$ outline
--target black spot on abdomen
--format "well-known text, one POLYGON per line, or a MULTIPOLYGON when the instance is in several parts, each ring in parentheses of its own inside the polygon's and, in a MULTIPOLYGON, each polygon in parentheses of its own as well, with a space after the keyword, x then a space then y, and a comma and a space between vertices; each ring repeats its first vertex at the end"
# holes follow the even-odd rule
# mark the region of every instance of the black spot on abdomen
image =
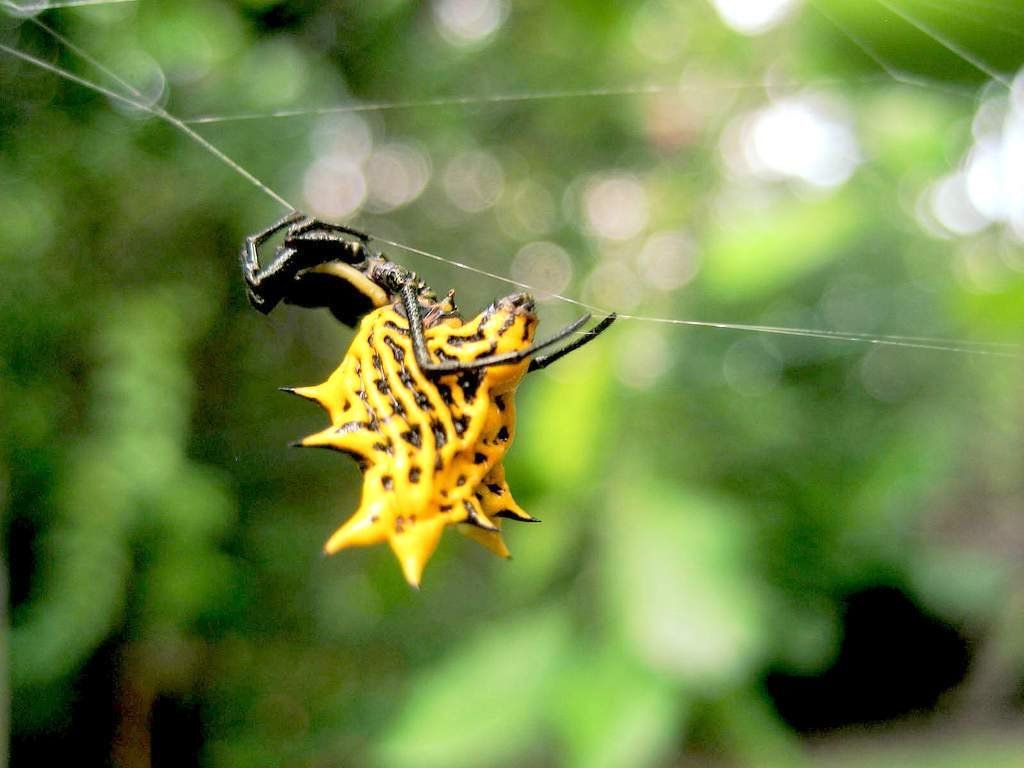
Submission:
POLYGON ((439 450, 447 444, 448 436, 444 425, 437 421, 433 421, 431 425, 434 437, 436 448, 439 450))
POLYGON ((480 371, 463 371, 459 376, 458 381, 458 385, 463 392, 463 396, 467 403, 474 400, 482 380, 480 371))
POLYGON ((422 437, 419 425, 411 427, 411 429, 405 432, 401 433, 401 437, 408 443, 414 447, 419 448, 422 444, 422 437))

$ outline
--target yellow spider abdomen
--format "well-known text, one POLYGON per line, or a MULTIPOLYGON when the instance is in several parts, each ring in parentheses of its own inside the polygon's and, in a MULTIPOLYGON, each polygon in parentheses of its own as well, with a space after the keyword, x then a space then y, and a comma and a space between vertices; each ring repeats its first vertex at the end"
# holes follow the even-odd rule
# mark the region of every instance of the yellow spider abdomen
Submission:
MULTIPOLYGON (((533 521, 512 499, 501 462, 513 438, 515 422, 514 391, 529 365, 529 360, 433 377, 426 376, 416 364, 407 319, 390 304, 366 315, 342 363, 323 384, 291 390, 320 404, 328 413, 331 426, 302 440, 300 445, 329 447, 350 454, 359 462, 364 478, 360 507, 328 540, 324 549, 331 554, 348 547, 387 542, 398 557, 406 580, 416 587, 445 527, 451 525, 500 556, 509 556, 500 532, 500 517, 533 521)), ((448 316, 424 330, 432 359, 470 361, 484 356, 524 350, 532 343, 537 320, 531 309, 503 299, 467 323, 448 316)))

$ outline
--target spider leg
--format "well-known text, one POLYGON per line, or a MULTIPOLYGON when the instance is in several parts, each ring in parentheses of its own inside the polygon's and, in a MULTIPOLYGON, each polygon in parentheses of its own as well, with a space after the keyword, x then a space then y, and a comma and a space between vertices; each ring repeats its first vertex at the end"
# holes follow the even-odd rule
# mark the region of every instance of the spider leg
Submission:
POLYGON ((263 313, 269 313, 282 299, 286 281, 284 268, 288 255, 281 253, 282 249, 278 249, 277 258, 266 268, 261 267, 259 261, 259 249, 268 240, 282 230, 291 227, 303 218, 303 214, 293 211, 261 231, 246 238, 241 254, 241 264, 250 303, 263 313))
POLYGON ((562 348, 547 355, 536 357, 531 361, 528 370, 530 372, 542 369, 573 351, 580 348, 594 339, 610 326, 617 319, 617 314, 612 312, 600 321, 597 325, 585 332, 583 336, 562 348))
POLYGON ((466 362, 460 361, 444 361, 440 363, 429 362, 425 368, 421 362, 421 368, 428 373, 449 373, 476 370, 497 365, 514 364, 532 356, 537 352, 558 343, 576 331, 590 320, 591 316, 588 312, 561 329, 554 335, 542 341, 534 343, 527 348, 497 355, 493 355, 466 362))
POLYGON ((343 225, 320 221, 309 217, 308 221, 301 225, 296 230, 296 234, 312 231, 322 231, 326 233, 338 233, 350 235, 355 237, 364 243, 368 243, 372 238, 370 235, 359 230, 343 225))
MULTIPOLYGON (((418 365, 423 372, 429 375, 447 374, 480 369, 492 366, 517 363, 533 355, 540 350, 556 344, 577 330, 591 318, 589 313, 582 316, 562 329, 551 337, 521 350, 489 356, 466 362, 453 360, 437 362, 431 359, 426 343, 421 310, 414 285, 411 281, 405 281, 398 290, 409 324, 414 353, 418 365)), ((606 318, 597 330, 587 335, 581 340, 570 345, 568 351, 577 348, 588 341, 606 328, 612 321, 606 318)), ((556 359, 562 354, 556 353, 552 357, 556 359)))
POLYGON ((372 239, 370 235, 355 229, 342 225, 334 224, 307 217, 305 220, 290 227, 285 239, 285 245, 292 247, 327 245, 332 246, 338 245, 350 249, 354 253, 363 251, 360 246, 339 235, 346 235, 357 238, 363 247, 372 239))
POLYGON ((365 259, 365 244, 370 240, 368 235, 345 226, 326 223, 297 212, 292 212, 265 229, 247 238, 241 253, 242 270, 250 303, 266 315, 280 302, 287 299, 293 281, 301 270, 330 261, 338 260, 354 264, 365 259), (271 237, 286 229, 283 245, 278 246, 270 263, 261 267, 259 260, 259 250, 271 237), (358 243, 341 236, 357 237, 358 243))
POLYGON ((406 315, 410 330, 414 354, 418 365, 426 373, 434 372, 436 364, 430 358, 430 354, 426 344, 423 319, 416 289, 411 280, 405 279, 398 290, 406 315))
POLYGON ((264 271, 259 264, 258 249, 268 240, 283 229, 290 227, 303 218, 303 214, 293 211, 280 219, 265 229, 253 235, 246 237, 241 255, 243 272, 247 283, 257 282, 257 276, 264 271))

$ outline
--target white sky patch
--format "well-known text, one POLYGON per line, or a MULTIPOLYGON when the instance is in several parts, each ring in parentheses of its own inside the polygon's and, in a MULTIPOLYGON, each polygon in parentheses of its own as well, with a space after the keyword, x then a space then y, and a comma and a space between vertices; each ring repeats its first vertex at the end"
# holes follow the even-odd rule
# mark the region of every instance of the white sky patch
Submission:
POLYGON ((1001 142, 984 141, 974 148, 966 164, 965 191, 975 209, 984 217, 990 221, 1002 220, 1010 213, 1011 203, 1004 191, 1010 179, 1006 178, 1011 170, 1007 165, 1003 146, 1001 142))
POLYGON ((991 132, 981 136, 968 155, 965 166, 967 193, 974 207, 991 222, 1007 224, 1017 240, 1024 241, 1024 73, 1017 75, 1002 125, 991 132))
POLYGON ((924 227, 931 229, 932 220, 940 225, 943 231, 953 236, 967 236, 975 234, 993 224, 1003 224, 1017 241, 1024 242, 1024 71, 1015 78, 1009 97, 999 96, 984 101, 979 107, 973 123, 974 141, 956 170, 937 180, 924 192, 924 227))
POLYGON ((507 9, 503 0, 435 0, 432 4, 433 16, 438 29, 444 39, 452 45, 461 46, 476 45, 487 41, 500 27, 507 15, 507 9))
POLYGON ((948 232, 955 235, 969 235, 980 231, 989 225, 989 220, 975 207, 969 194, 965 174, 961 172, 954 172, 941 179, 928 190, 928 204, 932 217, 948 232))
POLYGON ((589 230, 600 237, 612 240, 626 240, 638 236, 647 225, 649 216, 649 204, 646 191, 638 178, 627 174, 611 174, 606 176, 598 176, 587 182, 583 194, 583 206, 585 219, 589 230))
POLYGON ((846 182, 862 160, 857 141, 849 121, 832 100, 815 93, 783 98, 757 111, 737 118, 724 132, 721 150, 726 163, 733 172, 741 176, 753 176, 767 180, 796 179, 816 188, 834 188, 846 182))
POLYGON ((711 4, 725 23, 738 32, 748 35, 756 35, 770 30, 789 16, 799 4, 797 0, 711 0, 711 4))

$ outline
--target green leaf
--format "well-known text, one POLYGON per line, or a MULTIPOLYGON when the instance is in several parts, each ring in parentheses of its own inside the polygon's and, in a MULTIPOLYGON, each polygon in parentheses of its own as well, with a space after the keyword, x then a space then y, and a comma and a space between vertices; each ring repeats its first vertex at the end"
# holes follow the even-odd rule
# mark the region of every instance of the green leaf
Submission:
POLYGON ((944 546, 933 545, 912 553, 909 565, 910 575, 913 585, 929 606, 945 617, 960 620, 967 618, 979 624, 989 622, 1002 611, 1010 598, 1013 565, 991 552, 959 550, 944 546))
POLYGON ((1007 734, 970 734, 932 738, 928 739, 919 734, 901 740, 895 736, 880 744, 863 746, 846 750, 842 753, 819 760, 815 764, 829 768, 888 768, 895 765, 904 768, 960 768, 965 765, 974 768, 1015 768, 1021 764, 1021 756, 1024 752, 1024 741, 1018 736, 1007 734))
POLYGON ((754 210, 738 210, 730 220, 709 233, 701 282, 712 295, 727 301, 756 299, 779 290, 811 271, 821 267, 840 254, 842 244, 849 242, 858 227, 857 210, 840 196, 800 204, 790 203, 762 206, 754 210))
POLYGON ((512 455, 513 466, 525 464, 531 476, 564 494, 585 486, 592 477, 594 467, 605 451, 605 437, 614 430, 614 411, 608 402, 611 391, 610 374, 604 342, 607 338, 558 362, 556 371, 535 375, 528 383, 531 389, 520 411, 516 442, 512 455))
POLYGON ((552 697, 551 716, 560 733, 567 755, 562 765, 584 768, 632 768, 648 765, 660 765, 681 740, 687 705, 686 698, 663 677, 640 667, 619 648, 606 647, 591 653, 576 653, 575 663, 565 671, 557 696, 552 697))
POLYGON ((737 684, 751 675, 768 639, 759 579, 748 565, 753 555, 750 532, 736 511, 722 501, 653 483, 634 472, 632 490, 610 503, 605 529, 607 595, 611 613, 620 623, 620 630, 638 657, 652 668, 670 674, 678 680, 710 690, 737 684))
POLYGON ((410 695, 392 726, 385 733, 377 748, 379 763, 393 768, 472 767, 502 764, 526 750, 538 737, 554 672, 561 658, 569 651, 570 629, 567 619, 556 609, 545 609, 488 627, 454 650, 449 659, 431 668, 412 682, 410 695))

